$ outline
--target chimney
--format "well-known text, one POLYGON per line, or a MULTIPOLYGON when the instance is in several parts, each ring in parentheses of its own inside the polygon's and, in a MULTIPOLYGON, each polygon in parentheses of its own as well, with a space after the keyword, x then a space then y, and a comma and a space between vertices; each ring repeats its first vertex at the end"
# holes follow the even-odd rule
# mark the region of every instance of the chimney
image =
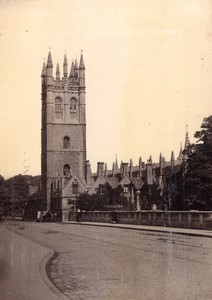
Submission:
POLYGON ((122 163, 122 177, 125 178, 123 177, 128 176, 128 163, 124 162, 126 163, 122 163))
POLYGON ((97 177, 104 176, 104 162, 98 162, 97 165, 97 177))
POLYGON ((89 160, 86 161, 85 169, 86 181, 87 185, 91 185, 92 183, 91 168, 89 160))

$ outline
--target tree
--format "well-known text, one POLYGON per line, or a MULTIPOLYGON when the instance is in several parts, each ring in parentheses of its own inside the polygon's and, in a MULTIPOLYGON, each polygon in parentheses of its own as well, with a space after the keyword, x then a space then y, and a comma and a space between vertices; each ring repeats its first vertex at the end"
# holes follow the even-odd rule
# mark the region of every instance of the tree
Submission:
POLYGON ((127 198, 123 194, 123 189, 120 185, 119 187, 114 189, 107 183, 104 186, 103 191, 98 190, 97 188, 97 192, 90 195, 91 194, 85 193, 80 194, 77 198, 77 207, 81 210, 91 211, 96 210, 103 210, 112 209, 107 206, 114 205, 120 205, 125 209, 129 209, 129 203, 127 198))
POLYGON ((77 198, 77 203, 76 208, 82 210, 90 211, 99 210, 104 210, 104 199, 103 195, 102 195, 98 193, 90 195, 91 194, 85 193, 81 193, 77 198))
POLYGON ((29 195, 28 190, 30 185, 39 185, 40 176, 22 175, 19 174, 6 180, 0 174, 0 210, 4 215, 8 215, 21 214, 26 210, 34 213, 44 208, 41 202, 41 197, 39 189, 35 194, 29 195))
POLYGON ((185 210, 184 191, 185 186, 184 177, 184 165, 182 164, 178 171, 174 173, 167 175, 164 184, 163 196, 164 200, 163 202, 168 210, 185 210))
POLYGON ((25 201, 27 201, 28 195, 28 188, 27 177, 19 174, 7 180, 6 183, 7 189, 10 197, 10 201, 14 210, 18 209, 20 205, 24 204, 25 201))
POLYGON ((187 150, 188 159, 185 165, 183 176, 184 176, 184 191, 185 205, 190 209, 195 209, 212 210, 212 116, 208 116, 210 117, 204 118, 203 122, 201 126, 201 130, 195 133, 194 137, 198 139, 196 144, 191 145, 187 150))
POLYGON ((4 213, 6 212, 8 204, 10 201, 9 195, 7 190, 6 183, 6 182, 3 176, 0 175, 0 211, 4 213))

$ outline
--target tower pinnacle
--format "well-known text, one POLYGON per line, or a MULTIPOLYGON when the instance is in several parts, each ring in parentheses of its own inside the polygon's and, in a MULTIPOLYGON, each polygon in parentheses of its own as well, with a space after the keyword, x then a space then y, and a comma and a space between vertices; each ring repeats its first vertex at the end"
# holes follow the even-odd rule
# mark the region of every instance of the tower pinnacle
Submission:
POLYGON ((51 56, 51 52, 49 51, 47 62, 47 68, 53 68, 52 57, 51 56))
POLYGON ((68 66, 67 57, 65 53, 64 58, 63 69, 63 73, 64 77, 67 77, 68 75, 68 66))
POLYGON ((172 149, 171 156, 171 166, 172 174, 174 172, 175 162, 174 153, 172 149))
POLYGON ((70 73, 69 77, 72 78, 74 78, 74 61, 72 61, 70 73))
POLYGON ((53 68, 52 58, 51 56, 51 52, 49 51, 47 62, 46 71, 47 81, 47 85, 51 85, 52 83, 53 77, 51 76, 53 76, 52 72, 53 68))
POLYGON ((84 61, 83 56, 83 52, 81 49, 81 53, 80 60, 79 69, 85 69, 84 61))
POLYGON ((78 78, 78 63, 76 58, 75 61, 74 69, 75 73, 75 78, 78 78))
POLYGON ((186 125, 186 130, 185 143, 184 149, 187 150, 190 144, 189 136, 188 131, 188 125, 186 125))
POLYGON ((46 73, 46 71, 45 62, 43 62, 42 72, 41 73, 41 77, 44 77, 46 73))
POLYGON ((57 63, 56 72, 56 79, 59 80, 60 78, 60 74, 59 63, 57 63))

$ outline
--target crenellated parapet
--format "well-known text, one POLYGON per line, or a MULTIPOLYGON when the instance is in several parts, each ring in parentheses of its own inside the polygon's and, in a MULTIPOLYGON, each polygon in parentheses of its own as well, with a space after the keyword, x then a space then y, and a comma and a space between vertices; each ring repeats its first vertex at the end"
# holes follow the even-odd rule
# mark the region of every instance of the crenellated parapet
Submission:
POLYGON ((45 62, 44 62, 41 75, 43 84, 44 82, 48 87, 52 86, 55 89, 64 89, 64 85, 67 85, 69 90, 73 89, 72 88, 77 86, 81 88, 85 88, 85 66, 84 62, 83 53, 81 53, 79 67, 78 64, 78 60, 76 59, 72 62, 71 67, 69 73, 68 66, 68 60, 66 54, 64 55, 63 70, 63 76, 61 76, 59 63, 57 63, 56 68, 55 77, 53 74, 53 62, 51 54, 51 52, 49 52, 46 65, 45 66, 45 62))

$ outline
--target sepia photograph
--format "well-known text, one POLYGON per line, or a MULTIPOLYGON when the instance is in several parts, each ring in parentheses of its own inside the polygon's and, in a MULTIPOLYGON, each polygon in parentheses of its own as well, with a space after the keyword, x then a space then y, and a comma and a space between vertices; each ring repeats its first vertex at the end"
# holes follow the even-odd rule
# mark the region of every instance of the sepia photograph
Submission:
POLYGON ((212 300, 212 59, 212 0, 206 0, 0 0, 0 239, 0 299, 5 300, 171 300, 212 300))

